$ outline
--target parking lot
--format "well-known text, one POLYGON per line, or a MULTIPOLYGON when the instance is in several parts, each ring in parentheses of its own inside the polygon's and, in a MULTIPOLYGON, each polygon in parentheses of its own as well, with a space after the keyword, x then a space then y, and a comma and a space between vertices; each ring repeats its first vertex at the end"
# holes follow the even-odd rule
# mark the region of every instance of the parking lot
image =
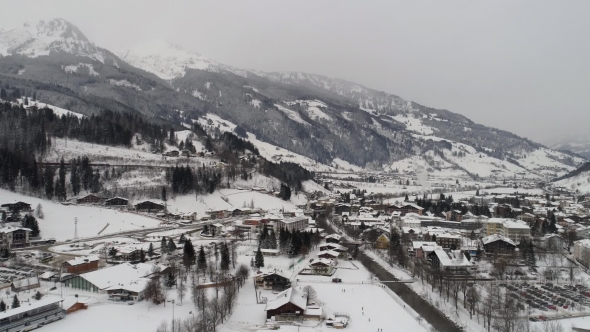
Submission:
POLYGON ((505 287, 507 296, 511 297, 517 301, 517 307, 521 310, 527 310, 529 314, 534 314, 535 310, 542 312, 540 316, 535 315, 530 319, 534 321, 539 319, 543 320, 548 318, 543 314, 550 314, 554 318, 557 316, 563 316, 558 318, 570 317, 573 311, 579 312, 587 309, 586 307, 590 306, 590 289, 582 285, 554 285, 549 283, 538 285, 534 285, 526 283, 517 283, 513 284, 500 284, 501 287, 505 287))

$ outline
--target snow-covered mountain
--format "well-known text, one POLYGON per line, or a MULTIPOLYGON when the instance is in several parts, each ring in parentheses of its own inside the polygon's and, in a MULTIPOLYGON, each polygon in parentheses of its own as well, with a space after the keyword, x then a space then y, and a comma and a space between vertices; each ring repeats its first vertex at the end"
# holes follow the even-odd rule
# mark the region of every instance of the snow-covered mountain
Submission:
POLYGON ((234 126, 232 130, 255 143, 273 160, 300 162, 313 170, 322 165, 341 165, 348 169, 367 168, 416 172, 421 169, 446 175, 481 177, 516 177, 547 178, 564 175, 586 161, 574 155, 553 150, 508 132, 478 124, 461 115, 445 110, 426 107, 392 94, 372 89, 352 82, 306 73, 269 73, 252 70, 244 70, 221 64, 202 55, 162 41, 155 41, 135 46, 116 55, 93 44, 73 25, 61 19, 0 31, 0 82, 23 90, 48 103, 83 114, 95 113, 105 109, 123 112, 139 112, 157 121, 169 121, 180 126, 215 117, 234 126))
POLYGON ((36 24, 26 23, 23 26, 6 30, 0 31, 0 55, 5 56, 17 54, 33 58, 41 56, 46 56, 52 53, 66 53, 86 57, 104 63, 106 58, 110 58, 108 53, 91 43, 83 33, 74 25, 62 19, 54 19, 47 21, 40 21, 36 24))
POLYGON ((130 64, 136 67, 155 74, 159 77, 166 80, 170 80, 182 77, 186 74, 187 69, 204 70, 213 72, 228 71, 243 75, 244 71, 218 63, 198 53, 189 51, 178 46, 161 40, 156 40, 137 45, 119 54, 121 58, 130 64))
POLYGON ((576 153, 586 158, 590 158, 590 136, 586 135, 578 135, 574 136, 560 140, 556 143, 551 145, 551 148, 555 149, 566 150, 576 153))

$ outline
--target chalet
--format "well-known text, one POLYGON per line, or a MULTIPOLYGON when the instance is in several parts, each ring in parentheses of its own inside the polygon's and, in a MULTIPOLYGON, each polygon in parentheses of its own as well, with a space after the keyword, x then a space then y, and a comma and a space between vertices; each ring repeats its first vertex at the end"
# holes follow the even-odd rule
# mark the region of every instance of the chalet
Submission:
POLYGON ((226 210, 210 210, 206 213, 209 214, 211 219, 222 219, 226 217, 228 215, 226 210))
POLYGON ((138 211, 147 211, 148 213, 161 211, 165 209, 165 206, 162 204, 154 202, 148 200, 135 204, 135 209, 138 211))
POLYGON ((416 259, 421 259, 426 257, 432 252, 437 249, 442 249, 442 247, 438 246, 436 242, 418 241, 412 241, 412 251, 416 259))
MULTIPOLYGON (((278 249, 260 249, 260 250, 264 257, 265 256, 279 256, 280 252, 280 250, 278 249)), ((257 252, 257 250, 254 250, 253 252, 254 256, 257 252)))
POLYGON ((254 281, 256 286, 264 289, 271 290, 277 290, 282 291, 292 286, 289 278, 276 271, 273 272, 263 273, 261 272, 254 276, 254 281))
POLYGON ((105 200, 105 206, 122 207, 124 207, 128 205, 128 199, 119 197, 115 197, 105 200))
POLYGON ((379 236, 376 241, 375 248, 380 249, 387 249, 389 246, 389 237, 384 233, 379 236))
POLYGON ((415 204, 411 203, 405 203, 407 204, 399 205, 393 205, 389 207, 388 211, 390 214, 397 211, 401 213, 402 217, 408 213, 415 213, 421 216, 423 212, 423 208, 415 204))
POLYGON ((21 279, 15 280, 12 282, 11 287, 12 291, 17 292, 34 289, 40 287, 40 283, 38 278, 35 276, 36 277, 32 277, 21 279))
POLYGON ((84 257, 77 257, 67 261, 63 263, 63 267, 67 273, 77 274, 82 273, 93 271, 98 269, 99 257, 96 255, 91 255, 84 257))
POLYGON ((15 248, 29 246, 30 244, 30 237, 31 229, 19 227, 4 227, 0 229, 0 246, 10 248, 15 248))
POLYGON ((321 251, 316 255, 320 258, 327 259, 337 259, 340 255, 340 253, 336 251, 332 250, 327 250, 323 251, 321 251))
POLYGON ((96 204, 100 202, 101 200, 102 199, 98 196, 93 194, 89 194, 87 195, 76 199, 76 202, 79 204, 96 204))
POLYGON ((252 209, 248 208, 237 208, 232 211, 232 216, 241 216, 248 215, 252 213, 252 209))
POLYGON ((321 275, 330 276, 334 274, 335 270, 335 264, 333 260, 329 259, 321 258, 317 258, 319 259, 313 259, 310 263, 309 265, 311 270, 313 274, 317 275, 321 275))
POLYGON ((411 241, 414 240, 418 239, 422 237, 422 232, 420 228, 404 227, 402 227, 402 233, 405 234, 406 238, 411 241))
POLYGON ((289 319, 303 315, 307 307, 307 301, 303 294, 293 288, 289 288, 278 294, 275 300, 267 302, 265 309, 268 320, 275 316, 275 320, 282 320, 282 316, 289 319))
POLYGON ((482 245, 484 250, 487 254, 496 253, 509 253, 514 251, 517 246, 512 240, 504 236, 498 234, 494 234, 485 237, 481 239, 482 245))
POLYGON ((340 253, 344 253, 348 251, 347 248, 339 244, 333 243, 325 243, 319 245, 320 251, 332 250, 336 251, 340 253))
POLYGON ((168 151, 164 153, 163 152, 163 156, 168 157, 178 157, 180 154, 181 153, 177 150, 172 150, 168 151))
POLYGON ((325 239, 327 243, 335 243, 339 244, 342 236, 337 234, 333 234, 326 236, 326 238, 325 239))
POLYGON ((0 207, 12 212, 27 212, 32 210, 30 204, 20 201, 13 203, 8 203, 0 205, 0 207))

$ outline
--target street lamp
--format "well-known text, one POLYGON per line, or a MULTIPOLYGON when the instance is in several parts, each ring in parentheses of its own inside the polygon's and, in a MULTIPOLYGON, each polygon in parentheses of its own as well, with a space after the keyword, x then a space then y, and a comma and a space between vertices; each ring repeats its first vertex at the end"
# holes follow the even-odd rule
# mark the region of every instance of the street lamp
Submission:
POLYGON ((172 314, 172 331, 174 331, 175 318, 174 317, 174 309, 175 301, 174 299, 167 302, 171 302, 172 304, 173 313, 172 314))

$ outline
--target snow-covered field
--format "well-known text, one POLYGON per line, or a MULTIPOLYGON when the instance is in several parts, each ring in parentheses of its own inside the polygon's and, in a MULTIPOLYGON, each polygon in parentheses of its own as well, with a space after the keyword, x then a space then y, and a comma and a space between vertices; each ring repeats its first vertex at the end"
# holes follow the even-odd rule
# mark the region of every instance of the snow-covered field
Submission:
POLYGON ((53 202, 23 195, 0 189, 0 203, 9 203, 17 201, 22 201, 30 204, 34 208, 41 203, 45 218, 37 220, 41 231, 42 238, 54 238, 59 241, 73 238, 75 229, 74 220, 78 218, 78 234, 80 238, 98 236, 100 231, 108 225, 101 235, 105 235, 125 231, 147 228, 156 227, 160 224, 159 220, 136 214, 107 209, 103 207, 83 206, 70 205, 68 206, 53 202))

